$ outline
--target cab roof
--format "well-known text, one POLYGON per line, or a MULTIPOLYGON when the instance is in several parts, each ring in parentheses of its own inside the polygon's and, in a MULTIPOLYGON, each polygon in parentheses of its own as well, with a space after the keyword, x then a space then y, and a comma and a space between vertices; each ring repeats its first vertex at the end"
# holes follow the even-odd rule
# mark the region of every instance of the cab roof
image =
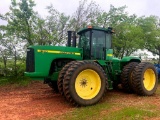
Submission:
POLYGON ((103 27, 97 27, 93 26, 90 26, 83 28, 79 30, 77 34, 79 34, 79 35, 84 32, 86 31, 93 30, 98 30, 103 31, 109 33, 113 33, 114 32, 111 27, 108 27, 107 29, 103 27))

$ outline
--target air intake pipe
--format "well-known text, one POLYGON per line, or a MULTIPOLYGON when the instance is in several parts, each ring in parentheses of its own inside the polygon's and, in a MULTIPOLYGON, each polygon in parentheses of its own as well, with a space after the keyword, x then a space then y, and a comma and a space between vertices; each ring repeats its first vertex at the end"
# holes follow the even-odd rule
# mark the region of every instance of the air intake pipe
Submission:
POLYGON ((68 37, 67 46, 70 47, 71 45, 71 41, 72 31, 67 31, 68 33, 68 37))
POLYGON ((76 47, 76 32, 74 30, 73 35, 72 47, 76 47))
POLYGON ((73 46, 71 47, 76 47, 76 32, 74 31, 67 31, 68 33, 68 37, 67 46, 69 47, 73 46))

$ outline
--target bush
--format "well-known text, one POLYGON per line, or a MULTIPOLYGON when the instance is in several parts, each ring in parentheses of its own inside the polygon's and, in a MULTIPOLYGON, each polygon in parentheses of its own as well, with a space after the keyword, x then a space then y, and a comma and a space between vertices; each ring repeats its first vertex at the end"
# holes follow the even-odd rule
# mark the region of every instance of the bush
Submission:
POLYGON ((30 78, 28 78, 24 76, 25 68, 25 62, 23 61, 18 61, 17 63, 16 70, 15 72, 15 68, 13 64, 13 61, 8 61, 7 68, 7 69, 2 68, 3 66, 1 63, 0 70, 0 85, 13 84, 25 86, 29 84, 31 82, 30 78))
POLYGON ((0 77, 6 76, 4 77, 14 76, 12 77, 17 76, 15 77, 19 76, 23 76, 25 71, 25 63, 20 61, 18 63, 17 61, 16 70, 15 69, 15 65, 14 67, 13 63, 9 62, 7 65, 7 66, 6 70, 5 68, 0 68, 0 77))
POLYGON ((27 77, 23 76, 20 76, 16 77, 0 77, 0 86, 8 85, 11 84, 9 85, 13 84, 17 86, 26 86, 30 84, 31 83, 31 79, 27 77))

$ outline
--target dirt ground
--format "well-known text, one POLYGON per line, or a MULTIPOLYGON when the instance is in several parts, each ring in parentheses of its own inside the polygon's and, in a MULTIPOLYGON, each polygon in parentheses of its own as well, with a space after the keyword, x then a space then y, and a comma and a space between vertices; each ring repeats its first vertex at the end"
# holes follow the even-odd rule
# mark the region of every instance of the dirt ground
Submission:
MULTIPOLYGON (((38 81, 34 81, 32 84, 27 87, 19 87, 17 88, 8 86, 2 87, 0 89, 0 120, 31 120, 45 118, 51 118, 55 116, 64 114, 68 111, 73 111, 71 110, 75 108, 74 107, 68 104, 68 103, 61 95, 54 92, 52 90, 48 85, 44 84, 43 83, 38 81)), ((131 95, 133 94, 127 95, 128 94, 121 92, 113 91, 109 93, 111 95, 116 94, 117 96, 121 96, 121 101, 128 101, 129 103, 138 102, 148 101, 148 99, 142 99, 142 97, 138 99, 136 95, 131 95)), ((151 102, 157 106, 160 106, 160 99, 159 95, 155 95, 150 98, 149 102, 151 102)), ((119 99, 118 101, 117 101, 119 104, 119 99)), ((113 101, 116 102, 116 100, 113 101)))
POLYGON ((35 81, 37 82, 33 82, 29 87, 14 88, 8 87, 10 86, 2 87, 0 89, 0 120, 29 120, 36 119, 45 118, 56 115, 65 113, 68 109, 72 109, 74 107, 70 105, 69 105, 62 96, 58 94, 53 92, 51 88, 41 82, 35 81))

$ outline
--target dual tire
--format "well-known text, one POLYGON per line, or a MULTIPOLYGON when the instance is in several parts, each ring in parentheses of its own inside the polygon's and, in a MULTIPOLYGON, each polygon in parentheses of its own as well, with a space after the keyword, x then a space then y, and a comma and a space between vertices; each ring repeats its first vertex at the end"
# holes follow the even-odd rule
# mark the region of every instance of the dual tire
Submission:
POLYGON ((131 62, 126 65, 124 67, 121 74, 121 82, 123 90, 128 93, 133 93, 133 87, 132 80, 133 76, 132 78, 133 74, 133 72, 134 68, 138 65, 138 62, 131 62))
POLYGON ((90 61, 73 61, 75 62, 71 62, 64 66, 59 75, 58 84, 58 88, 61 94, 64 95, 67 100, 72 104, 76 106, 86 106, 95 104, 102 99, 104 95, 106 92, 108 84, 107 82, 107 78, 105 73, 101 66, 94 62, 90 61))
MULTIPOLYGON (((92 61, 72 61, 64 66, 59 75, 58 82, 57 81, 58 87, 58 89, 61 95, 62 95, 72 104, 76 106, 86 106, 95 104, 101 100, 105 94, 108 86, 107 77, 104 71, 100 65, 92 61)), ((147 62, 143 62, 138 64, 137 62, 130 62, 123 68, 121 76, 121 80, 122 86, 125 91, 130 93, 134 92, 138 94, 139 95, 145 96, 149 96, 154 94, 157 88, 158 84, 158 79, 157 74, 155 68, 152 64, 147 62)))
POLYGON ((136 94, 144 96, 149 96, 154 94, 157 88, 158 84, 158 79, 156 70, 153 64, 146 62, 139 63, 139 64, 135 62, 131 62, 124 66, 124 67, 122 71, 121 77, 122 83, 122 87, 126 92, 131 93, 135 92, 136 94))
POLYGON ((132 85, 133 83, 133 89, 138 95, 147 96, 153 95, 156 91, 158 84, 158 78, 156 70, 153 64, 147 62, 143 62, 139 64, 134 68, 133 75, 133 80, 132 85))

